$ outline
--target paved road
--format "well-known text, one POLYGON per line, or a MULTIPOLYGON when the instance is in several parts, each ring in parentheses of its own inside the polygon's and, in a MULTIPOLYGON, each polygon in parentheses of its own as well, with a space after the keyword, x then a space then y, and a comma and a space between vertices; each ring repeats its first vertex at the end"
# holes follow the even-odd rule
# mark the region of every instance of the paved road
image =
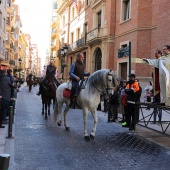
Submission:
MULTIPOLYGON (((169 170, 170 164, 170 156, 169 151, 159 146, 141 138, 132 133, 130 133, 116 124, 110 123, 112 124, 106 123, 103 119, 99 118, 95 141, 85 142, 83 136, 83 118, 80 110, 72 110, 69 112, 68 119, 71 131, 65 131, 64 127, 58 127, 51 117, 46 121, 41 114, 41 104, 40 97, 36 96, 37 88, 33 88, 33 92, 28 92, 28 87, 23 87, 19 95, 17 102, 17 106, 15 120, 14 156, 14 160, 10 164, 10 169, 21 170, 73 170, 85 170, 89 169, 100 170, 108 169, 117 170, 134 170, 169 170)), ((93 123, 91 115, 89 118, 89 126, 91 129, 93 123)))

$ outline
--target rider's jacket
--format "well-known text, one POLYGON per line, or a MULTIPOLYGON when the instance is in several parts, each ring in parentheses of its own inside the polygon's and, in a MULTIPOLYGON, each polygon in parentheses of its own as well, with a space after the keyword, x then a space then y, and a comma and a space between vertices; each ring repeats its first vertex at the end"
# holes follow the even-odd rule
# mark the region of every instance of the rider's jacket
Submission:
POLYGON ((56 67, 54 66, 48 65, 47 67, 46 76, 50 76, 49 75, 51 72, 55 77, 56 71, 56 67))
POLYGON ((81 79, 85 78, 84 77, 84 70, 85 68, 83 63, 78 60, 75 62, 75 68, 73 73, 81 79))
POLYGON ((32 78, 32 74, 29 74, 28 77, 30 80, 32 78))

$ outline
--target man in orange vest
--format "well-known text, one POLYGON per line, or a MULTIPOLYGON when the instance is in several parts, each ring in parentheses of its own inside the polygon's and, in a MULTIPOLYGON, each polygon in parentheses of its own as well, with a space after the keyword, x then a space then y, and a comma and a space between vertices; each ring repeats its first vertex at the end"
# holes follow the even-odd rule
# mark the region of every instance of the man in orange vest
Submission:
MULTIPOLYGON (((129 82, 128 80, 125 90, 126 95, 127 93, 127 101, 131 101, 135 102, 139 101, 139 97, 138 93, 140 89, 139 86, 138 82, 135 81, 135 76, 136 78, 135 74, 130 74, 129 77, 129 82)), ((123 124, 121 125, 124 127, 129 127, 129 130, 135 130, 135 105, 133 104, 127 103, 127 112, 125 116, 126 122, 123 124)))

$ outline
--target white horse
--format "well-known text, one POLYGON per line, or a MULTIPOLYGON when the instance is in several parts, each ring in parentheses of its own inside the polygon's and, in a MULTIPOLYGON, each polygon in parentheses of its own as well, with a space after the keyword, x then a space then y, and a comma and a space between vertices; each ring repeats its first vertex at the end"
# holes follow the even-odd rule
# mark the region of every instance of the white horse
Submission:
MULTIPOLYGON (((78 98, 78 103, 81 107, 83 111, 84 127, 84 136, 86 140, 93 139, 94 139, 98 120, 98 117, 96 111, 100 101, 100 96, 102 92, 102 91, 106 91, 109 95, 111 95, 113 91, 113 86, 117 86, 116 85, 117 82, 115 77, 113 74, 112 70, 104 69, 95 72, 90 76, 85 84, 85 88, 81 90, 79 95, 78 98), (89 138, 89 136, 87 130, 87 120, 88 112, 90 111, 94 119, 94 125, 91 133, 89 138)), ((58 126, 62 126, 62 107, 65 102, 66 106, 66 107, 64 111, 64 123, 66 130, 70 130, 66 120, 66 117, 69 110, 70 99, 63 96, 63 90, 67 87, 67 83, 62 83, 57 89, 56 95, 57 101, 55 105, 54 111, 54 115, 55 121, 57 117, 59 117, 58 126)))

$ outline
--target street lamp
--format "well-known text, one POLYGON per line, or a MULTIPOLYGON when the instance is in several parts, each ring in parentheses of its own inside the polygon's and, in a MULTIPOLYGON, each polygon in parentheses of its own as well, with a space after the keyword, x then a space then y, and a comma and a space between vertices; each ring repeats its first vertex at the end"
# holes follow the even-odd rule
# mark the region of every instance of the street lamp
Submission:
POLYGON ((61 54, 63 58, 61 60, 61 68, 62 78, 64 81, 64 68, 66 67, 65 60, 65 56, 67 55, 68 47, 66 44, 61 50, 61 54))

